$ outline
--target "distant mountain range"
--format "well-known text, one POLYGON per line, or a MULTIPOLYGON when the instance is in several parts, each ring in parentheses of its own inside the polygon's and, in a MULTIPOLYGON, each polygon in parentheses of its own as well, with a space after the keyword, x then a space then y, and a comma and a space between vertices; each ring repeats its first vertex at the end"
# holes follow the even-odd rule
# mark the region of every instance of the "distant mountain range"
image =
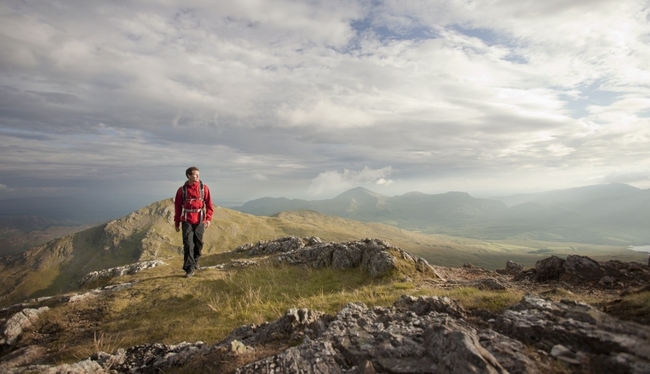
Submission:
MULTIPOLYGON (((232 209, 217 207, 211 226, 206 232, 205 255, 229 251, 242 244, 290 236, 305 237, 318 236, 324 240, 337 242, 367 238, 383 239, 436 265, 447 266, 460 266, 467 262, 489 269, 501 268, 509 259, 527 267, 549 255, 583 254, 595 258, 646 261, 646 255, 624 249, 620 241, 648 237, 649 218, 648 191, 632 190, 626 195, 600 195, 592 199, 578 193, 583 199, 560 199, 562 193, 552 195, 554 204, 546 204, 537 196, 532 200, 510 208, 502 201, 472 198, 468 193, 451 192, 437 195, 411 193, 394 197, 387 197, 362 188, 358 188, 345 192, 334 199, 315 202, 283 199, 262 199, 245 204, 247 208, 263 207, 258 210, 273 217, 246 214, 232 209), (568 243, 552 243, 536 240, 534 236, 547 237, 557 241, 567 238, 620 243, 609 246, 568 243), (477 240, 469 237, 495 237, 499 234, 516 240, 477 240), (455 233, 451 236, 404 230, 421 226, 422 231, 455 233), (291 205, 289 210, 284 203, 291 205)), ((165 199, 149 205, 118 219, 72 233, 33 247, 23 252, 0 256, 0 307, 31 298, 76 290, 80 287, 80 280, 90 272, 137 262, 158 259, 173 263, 180 276, 182 253, 181 235, 173 230, 173 200, 165 199)), ((20 228, 33 230, 40 235, 54 235, 54 231, 40 231, 52 223, 46 220, 21 219, 5 222, 7 230, 20 228)), ((566 197, 577 191, 568 191, 566 197)))
POLYGON ((427 194, 416 192, 390 197, 360 187, 349 190, 332 199, 322 200, 305 200, 267 197, 253 200, 232 209, 255 215, 271 216, 283 211, 308 210, 366 222, 379 222, 411 230, 485 239, 497 239, 514 238, 559 241, 571 241, 596 244, 631 245, 641 245, 650 243, 650 190, 643 190, 624 184, 606 184, 551 191, 542 193, 517 195, 490 199, 475 198, 464 192, 451 192, 440 194, 427 194))

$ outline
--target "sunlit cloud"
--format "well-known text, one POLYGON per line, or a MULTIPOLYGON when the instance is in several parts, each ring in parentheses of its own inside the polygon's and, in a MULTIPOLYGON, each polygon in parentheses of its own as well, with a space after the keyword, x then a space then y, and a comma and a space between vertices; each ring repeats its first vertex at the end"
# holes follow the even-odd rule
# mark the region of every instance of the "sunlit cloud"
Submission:
POLYGON ((335 170, 322 172, 312 180, 309 188, 309 192, 311 196, 330 195, 334 193, 339 193, 351 188, 367 185, 387 185, 393 182, 385 178, 390 175, 392 171, 391 167, 386 167, 379 169, 373 169, 366 167, 360 170, 353 170, 345 169, 340 172, 335 170))
POLYGON ((91 193, 102 187, 101 197, 119 199, 118 192, 127 182, 144 194, 168 195, 170 187, 182 181, 182 170, 194 164, 218 180, 219 197, 233 202, 286 192, 290 197, 329 196, 359 185, 399 193, 412 191, 477 190, 483 185, 491 191, 553 188, 617 181, 643 186, 645 172, 650 166, 650 25, 650 8, 644 0, 551 2, 427 2, 406 0, 374 2, 352 0, 248 2, 148 2, 135 0, 122 4, 83 2, 2 2, 0 14, 0 124, 0 199, 17 197, 23 188, 41 188, 44 195, 52 192, 46 188, 77 188, 91 193))

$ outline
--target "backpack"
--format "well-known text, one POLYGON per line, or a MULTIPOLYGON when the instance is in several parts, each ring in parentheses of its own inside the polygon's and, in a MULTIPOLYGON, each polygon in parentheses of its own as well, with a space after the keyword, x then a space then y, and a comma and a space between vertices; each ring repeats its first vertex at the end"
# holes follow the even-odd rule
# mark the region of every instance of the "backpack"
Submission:
POLYGON ((204 186, 202 181, 198 181, 200 182, 200 197, 199 199, 202 203, 202 207, 198 209, 189 209, 185 208, 185 206, 187 201, 195 200, 197 199, 187 199, 187 184, 184 184, 182 188, 183 204, 182 203, 183 210, 183 214, 187 221, 187 213, 201 212, 200 223, 202 223, 204 218, 205 213, 204 190, 204 186))

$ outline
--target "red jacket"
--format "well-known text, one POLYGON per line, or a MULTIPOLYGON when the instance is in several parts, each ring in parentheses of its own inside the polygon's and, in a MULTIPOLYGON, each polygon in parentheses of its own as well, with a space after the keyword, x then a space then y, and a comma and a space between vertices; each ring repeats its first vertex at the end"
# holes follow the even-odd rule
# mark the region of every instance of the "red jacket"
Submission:
POLYGON ((213 206, 209 189, 207 185, 203 184, 204 192, 203 201, 199 200, 201 196, 200 189, 201 182, 197 182, 193 184, 186 182, 184 186, 187 186, 187 194, 185 202, 183 198, 183 187, 180 187, 177 191, 174 201, 175 213, 174 218, 175 226, 179 228, 180 222, 185 221, 191 224, 197 224, 201 222, 201 212, 197 210, 201 210, 205 205, 205 215, 202 221, 211 221, 213 213, 213 206))

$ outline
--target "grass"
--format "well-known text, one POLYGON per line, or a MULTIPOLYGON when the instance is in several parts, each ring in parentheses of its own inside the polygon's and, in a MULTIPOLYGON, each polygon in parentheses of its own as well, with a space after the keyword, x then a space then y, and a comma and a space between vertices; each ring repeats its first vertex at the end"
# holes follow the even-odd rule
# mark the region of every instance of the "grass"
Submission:
MULTIPOLYGON (((168 206, 166 201, 120 220, 118 233, 108 237, 100 227, 87 230, 68 239, 50 243, 42 249, 60 256, 45 258, 47 270, 34 273, 16 288, 13 297, 70 291, 69 282, 89 271, 133 262, 136 249, 145 249, 139 260, 159 258, 170 264, 110 281, 119 283, 136 281, 135 285, 104 298, 53 308, 37 329, 44 331, 64 331, 54 341, 46 342, 60 362, 77 361, 79 356, 95 350, 113 350, 151 342, 174 344, 184 341, 213 343, 224 338, 237 326, 277 319, 289 308, 309 308, 332 314, 337 312, 348 302, 362 302, 369 306, 388 306, 403 294, 418 296, 449 296, 466 309, 485 309, 498 312, 519 301, 524 294, 517 291, 483 291, 470 287, 448 290, 438 289, 427 284, 403 262, 399 264, 399 271, 382 279, 372 279, 363 271, 356 269, 315 269, 267 264, 245 269, 199 271, 193 278, 185 279, 181 270, 180 237, 158 211, 168 206), (104 250, 103 243, 109 239, 119 241, 118 249, 104 250), (75 255, 63 262, 65 250, 75 255), (138 232, 137 240, 129 236, 129 232, 138 232)), ((244 243, 275 238, 291 234, 299 236, 318 236, 327 241, 355 240, 366 237, 381 238, 436 265, 459 266, 466 262, 489 269, 503 268, 508 259, 527 266, 547 256, 527 253, 539 249, 549 249, 555 254, 612 254, 614 247, 523 240, 495 241, 490 242, 440 235, 426 235, 384 225, 360 223, 310 212, 284 213, 276 217, 255 217, 221 208, 216 210, 213 225, 206 233, 206 252, 201 265, 214 265, 247 256, 226 251, 244 243)), ((650 315, 648 296, 628 295, 620 302, 621 312, 629 310, 650 315)), ((555 298, 572 298, 558 291, 548 296, 555 298)), ((15 270, 8 268, 0 276, 1 281, 15 270)), ((1 303, 13 301, 9 297, 1 303)))
MULTIPOLYGON (((183 341, 202 341, 212 344, 224 338, 234 329, 242 325, 275 320, 291 308, 307 308, 335 315, 348 302, 362 302, 369 306, 388 306, 405 293, 417 296, 434 293, 429 287, 419 288, 412 282, 388 276, 382 279, 373 279, 364 271, 357 269, 317 269, 270 263, 264 263, 254 267, 224 271, 213 269, 199 271, 193 278, 184 279, 180 259, 174 259, 169 265, 144 271, 137 274, 120 278, 119 282, 136 281, 134 286, 114 293, 108 297, 89 300, 85 302, 53 308, 39 329, 52 329, 54 325, 68 331, 58 341, 50 344, 57 353, 57 358, 64 362, 77 360, 82 356, 100 350, 112 350, 153 342, 176 344, 183 341)), ((233 259, 235 255, 229 253, 207 256, 203 261, 204 266, 221 262, 224 258, 233 259)))
MULTIPOLYGON (((503 268, 509 259, 526 267, 533 266, 539 260, 554 254, 562 257, 568 254, 583 254, 599 261, 615 258, 624 261, 633 261, 647 262, 647 256, 628 250, 623 246, 611 246, 541 241, 530 239, 511 238, 506 240, 482 240, 441 235, 430 235, 383 224, 354 221, 307 211, 285 212, 273 217, 252 216, 224 208, 216 208, 213 220, 213 226, 205 232, 206 254, 228 251, 244 243, 277 238, 288 235, 305 236, 317 236, 326 241, 339 241, 356 240, 367 237, 383 239, 400 248, 423 258, 433 265, 457 267, 467 262, 491 270, 503 268), (533 253, 541 249, 552 251, 548 253, 533 253)), ((7 266, 0 274, 0 283, 14 285, 0 293, 0 306, 7 306, 27 298, 72 291, 78 288, 78 280, 90 271, 128 264, 136 261, 177 258, 181 252, 181 240, 170 222, 172 209, 170 198, 150 205, 120 219, 76 233, 65 238, 54 240, 43 245, 39 251, 30 250, 24 260, 7 266), (39 268, 38 272, 30 273, 29 269, 39 268), (58 269, 43 273, 44 268, 58 269), (17 274, 27 275, 19 280, 17 274)))
POLYGON ((617 317, 623 320, 634 321, 640 322, 646 325, 650 325, 650 290, 647 286, 644 291, 637 292, 628 294, 605 305, 604 307, 608 313, 617 317))
MULTIPOLYGON (((136 281, 134 286, 117 292, 102 300, 100 305, 93 305, 93 301, 75 306, 65 306, 60 308, 76 308, 71 314, 83 319, 84 314, 92 317, 92 333, 86 331, 64 336, 65 342, 58 344, 61 360, 78 360, 80 356, 91 351, 122 348, 153 342, 176 344, 182 341, 203 341, 211 344, 223 339, 235 328, 251 323, 258 324, 280 318, 289 308, 307 308, 335 315, 347 302, 362 302, 369 306, 389 306, 403 294, 418 296, 447 296, 457 301, 467 310, 482 309, 499 312, 519 301, 524 293, 516 291, 483 291, 470 287, 446 290, 423 286, 418 274, 404 264, 398 264, 401 271, 381 279, 373 279, 364 271, 357 269, 317 269, 262 262, 257 266, 242 269, 220 270, 212 269, 199 271, 193 278, 185 279, 181 268, 181 259, 168 260, 169 265, 145 271, 116 280, 120 282, 136 281), (98 308, 102 313, 89 311, 93 308, 98 308)), ((205 256, 202 262, 204 266, 225 262, 246 256, 230 252, 205 256)), ((62 320, 54 323, 62 326, 76 322, 62 320)), ((48 317, 56 322, 56 317, 48 317)))
MULTIPOLYGON (((483 291, 471 286, 449 289, 437 288, 408 266, 405 261, 398 260, 399 271, 380 279, 372 278, 364 271, 357 269, 317 269, 266 262, 259 258, 256 266, 225 270, 210 269, 198 271, 193 278, 184 278, 180 258, 167 259, 169 266, 162 266, 112 280, 120 283, 135 281, 134 286, 114 293, 109 296, 56 307, 47 312, 36 327, 38 334, 45 335, 49 331, 59 331, 56 340, 46 342, 57 363, 75 362, 99 351, 111 353, 118 349, 149 343, 177 344, 184 341, 213 344, 223 339, 233 330, 241 325, 258 324, 280 318, 289 308, 307 308, 335 315, 348 302, 361 302, 369 306, 389 306, 404 293, 414 296, 448 296, 469 311, 483 308, 497 314, 521 300, 524 291, 483 291)), ((611 308, 619 306, 627 311, 650 315, 650 292, 642 292, 626 296, 611 308)), ((206 255, 202 260, 203 267, 247 257, 245 255, 230 252, 206 255)), ((565 298, 576 299, 575 295, 561 289, 553 289, 543 296, 556 300, 565 298)))
POLYGON ((105 327, 107 332, 129 331, 131 336, 126 336, 125 342, 156 341, 171 343, 200 340, 210 342, 222 339, 233 329, 243 324, 260 323, 278 318, 289 308, 308 308, 334 314, 350 300, 360 301, 372 305, 387 305, 404 291, 404 287, 394 287, 379 280, 370 279, 366 273, 357 269, 338 270, 334 269, 324 269, 316 270, 291 266, 270 264, 254 268, 226 271, 208 270, 199 272, 191 279, 180 278, 180 274, 159 277, 154 281, 142 281, 132 288, 118 293, 112 298, 105 327))
POLYGON ((512 290, 506 291, 486 291, 480 290, 474 287, 462 287, 454 289, 440 292, 440 296, 446 296, 455 300, 467 310, 484 309, 496 313, 501 312, 520 301, 525 292, 512 290))
POLYGON ((74 349, 74 355, 78 360, 84 359, 98 352, 113 352, 117 350, 123 342, 124 338, 120 338, 120 334, 110 335, 103 333, 99 333, 95 332, 93 335, 93 339, 92 344, 79 346, 74 349))

